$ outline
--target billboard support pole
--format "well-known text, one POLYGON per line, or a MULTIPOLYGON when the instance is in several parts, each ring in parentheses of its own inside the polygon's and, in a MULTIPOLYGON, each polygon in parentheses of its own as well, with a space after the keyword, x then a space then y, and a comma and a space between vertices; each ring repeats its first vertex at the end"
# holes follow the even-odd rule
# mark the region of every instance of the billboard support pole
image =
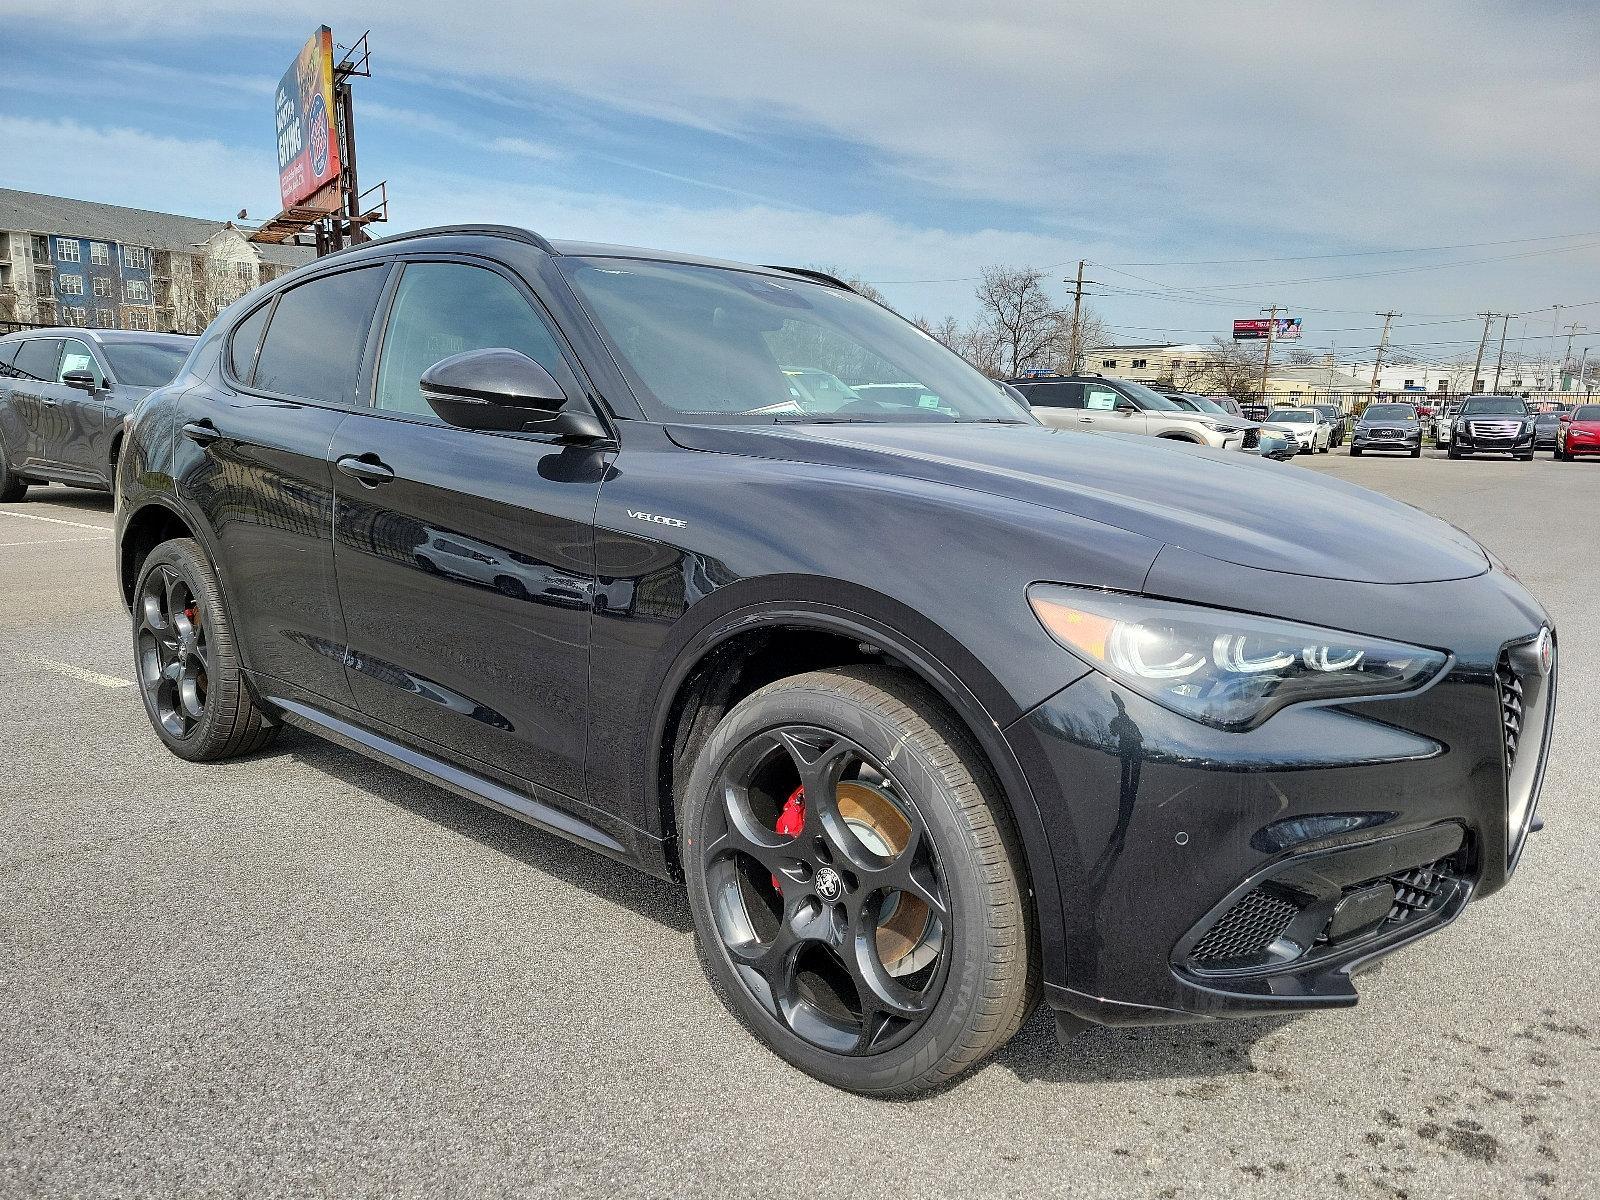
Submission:
POLYGON ((1263 363, 1260 380, 1260 389, 1262 403, 1266 403, 1267 380, 1279 306, 1275 304, 1268 309, 1259 310, 1270 313, 1270 317, 1267 328, 1267 335, 1263 363))

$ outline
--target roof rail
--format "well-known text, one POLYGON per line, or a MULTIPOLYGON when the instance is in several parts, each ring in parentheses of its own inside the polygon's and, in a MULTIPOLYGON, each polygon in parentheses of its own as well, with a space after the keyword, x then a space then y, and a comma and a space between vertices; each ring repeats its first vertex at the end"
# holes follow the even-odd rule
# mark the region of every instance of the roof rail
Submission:
POLYGON ((769 269, 794 274, 833 286, 854 293, 855 289, 848 283, 834 276, 813 269, 772 264, 763 264, 769 269))
POLYGON ((500 237, 518 241, 531 245, 548 254, 557 253, 550 242, 538 233, 524 228, 494 224, 461 224, 429 227, 390 235, 385 237, 346 246, 333 254, 341 254, 366 246, 391 244, 406 240, 435 236, 456 235, 478 235, 500 237))

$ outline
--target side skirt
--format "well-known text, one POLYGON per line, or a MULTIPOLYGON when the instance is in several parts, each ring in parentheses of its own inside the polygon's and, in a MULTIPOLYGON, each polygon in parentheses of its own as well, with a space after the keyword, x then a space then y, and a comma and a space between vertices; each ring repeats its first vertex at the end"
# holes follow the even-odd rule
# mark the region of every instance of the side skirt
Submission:
POLYGON ((633 867, 642 870, 643 866, 629 849, 601 829, 551 805, 368 730, 302 702, 266 695, 262 700, 288 724, 380 761, 419 778, 633 867))

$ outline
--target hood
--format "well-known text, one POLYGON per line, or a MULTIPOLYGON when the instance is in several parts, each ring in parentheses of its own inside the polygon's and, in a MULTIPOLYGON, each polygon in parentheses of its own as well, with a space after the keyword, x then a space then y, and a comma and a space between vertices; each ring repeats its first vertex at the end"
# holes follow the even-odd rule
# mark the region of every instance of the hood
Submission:
POLYGON ((1465 578, 1483 573, 1490 565, 1478 545, 1454 527, 1372 491, 1306 470, 1265 463, 1256 454, 1220 451, 1148 437, 1060 430, 1042 426, 959 423, 819 423, 771 426, 673 425, 667 433, 687 449, 846 468, 942 484, 1040 506, 1105 524, 1240 566, 1307 576, 1392 584, 1465 578))

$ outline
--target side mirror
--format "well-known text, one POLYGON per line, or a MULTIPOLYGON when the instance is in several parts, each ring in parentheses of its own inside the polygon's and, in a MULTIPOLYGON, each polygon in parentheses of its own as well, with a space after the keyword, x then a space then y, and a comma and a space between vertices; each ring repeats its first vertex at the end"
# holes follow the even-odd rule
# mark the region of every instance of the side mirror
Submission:
POLYGON ((1130 412, 1137 411, 1137 406, 1131 401, 1120 396, 1115 403, 1114 411, 1121 412, 1130 412))
POLYGON ((66 372, 62 377, 62 382, 69 387, 92 392, 98 387, 98 379, 94 372, 84 369, 76 369, 66 372))
POLYGON ((439 361, 424 372, 419 383, 422 396, 441 419, 456 427, 480 431, 553 433, 580 442, 607 438, 607 431, 596 415, 579 405, 571 405, 563 389, 544 367, 520 352, 503 346, 464 352, 439 361))

